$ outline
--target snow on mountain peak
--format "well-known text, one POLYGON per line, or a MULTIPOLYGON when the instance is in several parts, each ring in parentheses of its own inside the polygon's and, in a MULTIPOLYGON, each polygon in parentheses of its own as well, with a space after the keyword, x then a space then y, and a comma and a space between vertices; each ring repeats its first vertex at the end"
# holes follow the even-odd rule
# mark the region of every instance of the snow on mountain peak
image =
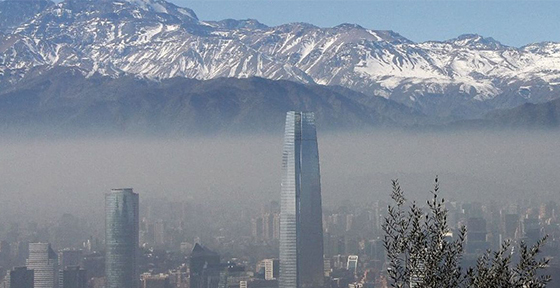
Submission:
POLYGON ((336 29, 346 30, 359 29, 361 30, 364 29, 363 27, 357 24, 347 23, 343 23, 334 27, 336 29))
POLYGON ((491 37, 484 37, 480 35, 476 34, 463 34, 456 38, 447 41, 445 42, 451 43, 458 46, 473 48, 478 49, 483 49, 496 50, 508 48, 502 44, 491 37))
POLYGON ((260 30, 268 28, 269 27, 259 22, 258 20, 254 19, 237 20, 233 19, 225 19, 217 22, 210 22, 214 24, 215 24, 219 27, 226 29, 245 29, 260 30))
POLYGON ((141 8, 148 11, 152 11, 162 13, 168 13, 168 12, 165 6, 160 3, 157 3, 160 1, 148 0, 123 0, 141 8))
POLYGON ((550 95, 550 91, 538 93, 539 89, 560 89, 560 43, 545 43, 530 45, 519 49, 505 46, 490 37, 486 38, 476 34, 466 34, 447 41, 415 43, 392 31, 369 30, 354 24, 343 24, 330 28, 322 28, 306 23, 294 23, 269 27, 253 19, 200 22, 192 10, 179 7, 163 0, 65 0, 42 12, 16 30, 14 40, 0 38, 0 70, 2 75, 23 75, 33 67, 79 67, 93 73, 114 76, 129 74, 154 79, 177 77, 208 79, 220 77, 234 77, 241 78, 255 76, 273 79, 287 79, 300 82, 342 86, 372 95, 379 95, 413 105, 422 105, 424 95, 444 95, 466 101, 484 101, 511 91, 526 91, 514 86, 532 86, 531 93, 533 101, 539 95, 550 95))
MULTIPOLYGON (((198 21, 196 14, 192 10, 187 8, 179 7, 171 3, 164 0, 120 0, 121 1, 126 2, 145 11, 158 13, 162 13, 174 15, 174 16, 191 18, 193 20, 198 21)), ((114 0, 115 2, 120 1, 118 0, 114 0)))

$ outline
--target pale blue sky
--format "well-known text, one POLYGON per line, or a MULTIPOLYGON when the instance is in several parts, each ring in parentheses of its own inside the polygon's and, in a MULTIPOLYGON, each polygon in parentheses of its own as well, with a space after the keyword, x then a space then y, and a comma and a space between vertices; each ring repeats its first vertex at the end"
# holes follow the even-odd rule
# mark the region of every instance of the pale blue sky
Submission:
POLYGON ((449 0, 445 1, 425 0, 395 0, 391 1, 365 0, 339 0, 333 1, 299 0, 170 0, 177 5, 193 9, 201 20, 241 19, 254 18, 265 24, 272 26, 292 22, 306 22, 323 27, 335 26, 342 23, 355 23, 367 28, 382 30, 392 30, 416 42, 430 40, 444 40, 468 33, 475 33, 488 37, 492 37, 504 44, 517 47, 536 42, 549 41, 560 42, 560 1, 520 0, 488 0, 484 1, 468 0, 449 0))

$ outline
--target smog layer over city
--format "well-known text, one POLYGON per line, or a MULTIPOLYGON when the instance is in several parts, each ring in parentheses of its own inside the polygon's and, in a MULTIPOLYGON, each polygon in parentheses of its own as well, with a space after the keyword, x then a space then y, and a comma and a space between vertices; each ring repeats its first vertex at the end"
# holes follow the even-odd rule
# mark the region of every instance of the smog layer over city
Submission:
MULTIPOLYGON (((193 139, 183 138, 156 139, 139 137, 123 138, 97 138, 50 140, 24 140, 2 141, 3 150, 0 164, 3 192, 1 198, 3 218, 20 213, 39 220, 48 215, 54 218, 62 213, 103 214, 103 192, 112 188, 133 186, 145 198, 165 198, 171 201, 214 202, 228 205, 230 210, 239 210, 279 199, 282 162, 282 132, 277 135, 210 136, 193 139)), ((374 130, 368 133, 334 132, 321 133, 318 127, 318 137, 321 168, 322 193, 325 206, 348 201, 355 204, 389 199, 391 179, 400 179, 404 187, 414 198, 422 201, 429 198, 434 178, 439 174, 443 191, 442 195, 450 200, 512 202, 519 200, 557 200, 560 179, 556 176, 560 155, 555 149, 560 140, 560 133, 548 131, 533 132, 529 131, 440 132, 408 132, 384 130, 374 130)))
POLYGON ((560 184, 558 144, 560 140, 560 34, 553 1, 274 1, 92 0, 0 0, 0 288, 336 288, 419 287, 560 287, 560 184))

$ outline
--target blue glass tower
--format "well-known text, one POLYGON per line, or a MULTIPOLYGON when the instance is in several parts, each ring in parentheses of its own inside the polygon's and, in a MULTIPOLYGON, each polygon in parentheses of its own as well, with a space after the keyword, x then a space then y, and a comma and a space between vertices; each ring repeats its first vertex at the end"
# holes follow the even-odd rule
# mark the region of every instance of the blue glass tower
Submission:
POLYGON ((129 187, 124 189, 114 189, 105 195, 106 231, 106 288, 139 288, 138 260, 139 230, 139 196, 129 187))
POLYGON ((279 288, 318 288, 323 287, 324 277, 322 215, 319 160, 314 114, 309 112, 291 112, 287 113, 284 139, 280 226, 280 265, 279 288))

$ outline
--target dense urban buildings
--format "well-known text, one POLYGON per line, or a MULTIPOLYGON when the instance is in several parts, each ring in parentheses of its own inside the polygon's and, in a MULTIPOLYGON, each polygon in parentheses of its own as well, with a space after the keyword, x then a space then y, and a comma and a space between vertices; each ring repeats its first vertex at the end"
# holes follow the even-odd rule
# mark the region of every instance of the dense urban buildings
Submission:
POLYGON ((105 194, 105 239, 106 243, 105 248, 105 266, 106 288, 135 288, 139 287, 138 257, 139 233, 139 196, 130 188, 114 189, 105 194))
MULTIPOLYGON (((100 208, 77 215, 65 213, 60 217, 48 219, 0 219, 0 288, 24 288, 41 287, 74 288, 140 287, 145 288, 299 288, 361 288, 390 287, 382 226, 387 215, 387 203, 378 197, 341 200, 322 207, 317 140, 312 113, 291 112, 287 114, 284 145, 281 195, 254 202, 224 203, 220 200, 168 198, 157 195, 151 199, 143 199, 141 209, 138 197, 131 189, 115 189, 105 195, 105 215, 100 208)), ((560 287, 557 277, 560 271, 560 222, 558 201, 543 199, 512 200, 506 198, 496 202, 462 202, 453 199, 445 202, 451 231, 445 236, 455 240, 460 226, 468 227, 462 266, 476 266, 479 255, 488 249, 498 250, 503 240, 510 240, 514 245, 523 241, 532 244, 545 235, 550 235, 540 254, 550 260, 546 274, 553 274, 553 282, 546 287, 560 287)), ((422 264, 411 272, 409 284, 417 287, 423 281, 422 264)), ((519 249, 511 249, 512 257, 519 258, 519 249)))
POLYGON ((324 286, 322 212, 319 161, 316 131, 313 113, 291 111, 287 113, 284 138, 283 164, 281 196, 280 231, 280 246, 279 250, 280 264, 279 288, 316 288, 324 286))
MULTIPOLYGON (((278 288, 278 272, 279 239, 267 239, 266 234, 252 235, 254 219, 279 212, 279 204, 273 199, 266 199, 258 205, 248 205, 227 210, 211 200, 202 201, 154 198, 142 200, 140 229, 146 237, 140 243, 138 262, 141 284, 147 287, 168 286, 174 288, 204 287, 209 288, 278 288), (153 236, 158 229, 156 223, 165 223, 162 230, 165 237, 163 244, 153 236)), ((332 288, 357 288, 388 287, 385 251, 381 226, 386 215, 387 202, 379 199, 360 198, 323 205, 324 266, 325 286, 332 288)), ((56 234, 68 222, 69 216, 48 219, 42 222, 19 218, 13 222, 0 222, 0 274, 3 279, 0 288, 31 287, 33 271, 27 267, 15 269, 26 265, 29 254, 29 243, 51 243, 51 249, 58 254, 58 276, 66 269, 69 281, 71 275, 87 274, 88 288, 106 288, 105 269, 104 214, 102 208, 97 215, 85 214, 72 216, 86 233, 71 241, 56 241, 61 238, 56 234), (11 281, 11 275, 28 282, 11 281), (79 269, 70 265, 80 265, 79 269)), ((544 202, 540 199, 513 201, 509 199, 499 202, 464 202, 451 199, 445 206, 449 210, 448 221, 451 229, 449 237, 456 238, 459 226, 466 225, 469 232, 465 244, 464 267, 475 265, 483 246, 496 251, 503 240, 511 240, 514 245, 549 235, 540 255, 551 260, 546 273, 553 275, 553 282, 546 287, 559 287, 556 276, 560 270, 560 226, 557 201, 544 202)), ((513 249, 514 258, 518 257, 520 249, 513 249)), ((84 284, 78 280, 69 287, 84 284)))

